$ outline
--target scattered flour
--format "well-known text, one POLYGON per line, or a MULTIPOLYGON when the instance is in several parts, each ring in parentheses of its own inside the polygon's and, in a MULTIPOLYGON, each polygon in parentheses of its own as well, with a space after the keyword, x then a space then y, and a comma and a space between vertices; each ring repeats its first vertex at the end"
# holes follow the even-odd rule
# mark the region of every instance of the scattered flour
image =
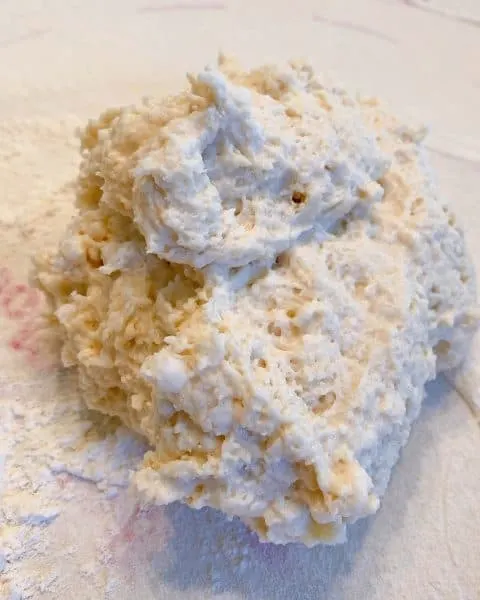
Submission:
POLYGON ((0 539, 2 574, 2 591, 19 592, 22 598, 36 597, 40 586, 48 586, 44 579, 47 575, 54 577, 59 565, 54 566, 51 573, 40 574, 38 579, 27 577, 20 563, 24 561, 32 563, 52 551, 44 529, 54 523, 67 509, 69 503, 78 501, 83 492, 75 480, 91 481, 108 499, 117 496, 119 489, 127 486, 129 473, 145 450, 144 445, 123 429, 106 419, 92 421, 76 395, 71 375, 67 373, 53 373, 27 383, 0 383, 0 452, 2 464, 0 519, 2 523, 0 539))
MULTIPOLYGON (((54 540, 44 529, 54 524, 84 492, 78 480, 94 484, 101 491, 100 502, 115 497, 128 482, 129 472, 146 450, 144 444, 111 420, 88 413, 76 393, 76 383, 72 374, 61 370, 43 356, 39 358, 32 344, 23 344, 26 331, 31 338, 36 315, 23 310, 22 296, 15 297, 15 291, 24 289, 31 255, 54 239, 56 231, 71 214, 70 188, 63 185, 76 167, 76 140, 74 133, 79 121, 72 117, 63 121, 35 120, 6 121, 0 124, 0 177, 3 192, 0 226, 2 241, 0 260, 0 358, 2 365, 0 380, 0 598, 37 598, 51 588, 58 576, 59 564, 46 572, 35 572, 34 565, 53 552, 54 540), (52 202, 45 203, 46 195, 52 202)), ((33 312, 39 313, 39 307, 32 306, 33 312)), ((73 545, 67 551, 76 552, 73 545)))

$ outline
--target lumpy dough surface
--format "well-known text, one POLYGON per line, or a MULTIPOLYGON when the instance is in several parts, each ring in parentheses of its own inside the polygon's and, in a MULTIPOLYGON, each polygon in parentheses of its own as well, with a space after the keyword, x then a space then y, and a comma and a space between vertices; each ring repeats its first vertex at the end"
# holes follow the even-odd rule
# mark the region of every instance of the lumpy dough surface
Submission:
POLYGON ((77 367, 81 390, 88 407, 119 418, 148 439, 151 447, 133 481, 146 499, 163 504, 180 500, 194 507, 211 506, 241 519, 264 540, 279 543, 298 541, 308 545, 344 540, 346 524, 376 511, 401 448, 420 409, 426 382, 461 360, 477 322, 473 273, 455 217, 438 197, 422 142, 426 131, 400 123, 375 100, 352 96, 300 63, 243 72, 233 60, 221 59, 216 67, 189 78, 190 88, 178 95, 132 107, 107 110, 82 133, 82 162, 76 186, 78 211, 56 253, 36 259, 36 282, 47 294, 52 318, 62 336, 64 365, 77 367))

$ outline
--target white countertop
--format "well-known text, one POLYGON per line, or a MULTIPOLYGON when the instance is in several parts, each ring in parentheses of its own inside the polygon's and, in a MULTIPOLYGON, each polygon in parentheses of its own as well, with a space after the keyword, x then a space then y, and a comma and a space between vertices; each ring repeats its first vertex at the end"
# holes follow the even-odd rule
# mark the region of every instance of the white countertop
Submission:
MULTIPOLYGON (((350 87, 384 97, 398 113, 407 114, 432 126, 428 142, 442 191, 463 223, 471 253, 480 271, 480 1, 474 0, 117 0, 2 0, 0 7, 0 237, 0 287, 25 284, 30 256, 48 236, 48 200, 75 173, 74 143, 66 140, 75 127, 109 106, 138 101, 142 96, 170 92, 184 85, 184 74, 214 61, 219 50, 236 55, 246 66, 296 57, 306 58, 319 70, 329 71, 350 87)), ((178 505, 136 513, 122 481, 114 499, 91 483, 70 477, 57 480, 60 487, 71 486, 70 500, 51 519, 51 525, 30 523, 28 549, 17 511, 43 493, 31 473, 15 508, 5 469, 12 460, 30 459, 23 445, 0 439, 0 503, 0 599, 41 598, 175 600, 220 598, 242 600, 480 600, 480 427, 474 404, 480 405, 480 343, 477 339, 466 367, 448 384, 444 378, 430 386, 425 406, 377 516, 352 526, 347 545, 312 549, 259 545, 243 528, 210 511, 197 512, 178 505)), ((12 336, 22 329, 2 295, 0 310, 0 420, 6 416, 1 410, 33 395, 74 397, 74 388, 53 382, 56 374, 43 375, 12 346, 12 336)), ((10 436, 20 435, 27 414, 13 417, 10 436)))

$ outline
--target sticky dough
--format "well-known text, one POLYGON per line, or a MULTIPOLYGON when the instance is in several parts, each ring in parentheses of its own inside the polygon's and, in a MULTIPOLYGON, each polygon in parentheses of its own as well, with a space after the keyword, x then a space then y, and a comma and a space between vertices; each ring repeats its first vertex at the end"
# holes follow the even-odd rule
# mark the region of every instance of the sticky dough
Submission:
POLYGON ((344 540, 346 524, 376 511, 399 453, 420 410, 425 383, 460 361, 477 322, 473 274, 455 218, 437 196, 422 141, 426 131, 405 125, 385 112, 377 100, 355 98, 299 63, 244 72, 231 60, 222 59, 217 67, 189 77, 190 89, 175 96, 134 107, 108 110, 87 126, 82 136, 82 162, 77 184, 78 212, 56 253, 37 259, 36 282, 44 291, 63 341, 63 364, 77 367, 81 389, 88 407, 116 416, 147 438, 152 447, 133 480, 145 498, 164 505, 178 499, 196 508, 208 505, 240 518, 264 540, 279 543, 297 541, 308 545, 344 540))

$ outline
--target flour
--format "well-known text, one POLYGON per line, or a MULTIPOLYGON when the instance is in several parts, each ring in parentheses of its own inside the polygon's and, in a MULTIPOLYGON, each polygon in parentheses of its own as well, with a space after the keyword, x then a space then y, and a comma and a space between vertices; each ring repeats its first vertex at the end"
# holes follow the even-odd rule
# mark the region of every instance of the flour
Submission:
MULTIPOLYGON (((23 312, 23 298, 15 296, 16 291, 24 289, 31 254, 48 245, 71 212, 68 184, 52 190, 57 184, 65 184, 76 165, 75 135, 78 119, 72 118, 64 121, 34 120, 3 122, 0 127, 0 172, 5 200, 2 204, 0 227, 2 234, 0 300, 0 354, 2 367, 0 386, 0 598, 35 598, 47 592, 55 583, 60 565, 53 565, 49 572, 36 571, 34 565, 53 552, 55 540, 46 532, 82 494, 80 481, 95 485, 105 500, 116 497, 120 489, 127 486, 130 471, 145 451, 145 445, 111 420, 87 412, 79 398, 72 374, 61 370, 41 349, 32 347, 41 306, 23 312), (28 344, 21 338, 29 333, 28 344)), ((75 553, 75 545, 67 551, 75 553)))
POLYGON ((145 100, 141 105, 107 109, 81 132, 82 158, 75 193, 78 209, 56 251, 36 256, 34 281, 47 297, 51 322, 62 338, 62 364, 78 367, 79 388, 88 407, 119 418, 124 424, 144 436, 152 447, 134 480, 146 501, 164 505, 180 500, 196 508, 209 506, 241 519, 265 541, 277 543, 301 542, 308 546, 345 541, 347 524, 377 512, 393 467, 419 413, 426 383, 462 361, 477 323, 473 269, 454 215, 440 200, 423 146, 426 128, 399 121, 374 98, 358 98, 299 61, 242 71, 238 64, 222 57, 218 66, 189 77, 190 89, 163 99, 145 100))

